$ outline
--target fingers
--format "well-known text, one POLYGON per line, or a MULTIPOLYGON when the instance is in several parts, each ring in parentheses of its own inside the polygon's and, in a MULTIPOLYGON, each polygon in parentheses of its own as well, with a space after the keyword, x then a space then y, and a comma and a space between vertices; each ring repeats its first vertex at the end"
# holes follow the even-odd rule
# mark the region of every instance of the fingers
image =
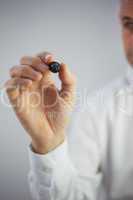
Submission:
POLYGON ((13 100, 17 99, 17 98, 20 94, 22 92, 26 90, 27 90, 28 87, 29 89, 32 84, 32 81, 28 79, 16 77, 15 78, 9 79, 4 85, 5 88, 7 93, 11 100, 13 100))
MULTIPOLYGON (((61 62, 61 67, 59 73, 59 77, 62 83, 62 88, 60 92, 65 99, 65 96, 68 96, 64 93, 72 93, 70 94, 74 93, 76 84, 76 80, 75 76, 71 73, 66 64, 62 63, 61 62)), ((37 55, 42 61, 43 62, 47 64, 49 64, 49 63, 54 61, 54 55, 51 53, 47 52, 43 52, 38 54, 37 55)))
POLYGON ((41 85, 45 85, 54 84, 54 81, 52 77, 52 72, 49 70, 48 63, 53 61, 54 57, 51 53, 45 52, 37 54, 37 56, 33 57, 29 56, 25 56, 21 58, 20 63, 23 65, 29 65, 37 71, 41 72, 43 75, 43 77, 41 81, 41 85))
POLYGON ((47 65, 44 63, 42 61, 39 57, 25 56, 20 59, 20 64, 25 65, 29 65, 30 66, 37 71, 38 71, 44 74, 48 69, 48 65, 47 65))
POLYGON ((43 61, 41 62, 43 62, 47 64, 48 64, 53 61, 54 61, 54 55, 52 53, 48 52, 42 52, 36 55, 43 61))
POLYGON ((15 66, 10 69, 10 73, 11 77, 17 77, 28 78, 34 81, 38 81, 41 80, 42 76, 42 75, 41 73, 36 71, 31 67, 27 65, 17 65, 19 66, 15 66))
POLYGON ((68 66, 66 64, 62 63, 61 62, 61 67, 59 73, 59 77, 61 81, 62 85, 62 87, 60 93, 61 97, 68 101, 73 100, 73 99, 75 95, 76 81, 76 76, 75 78, 74 74, 72 74, 68 68, 68 66))
MULTIPOLYGON (((42 52, 38 54, 37 53, 37 57, 39 57, 41 61, 47 65, 47 67, 49 63, 54 61, 54 55, 52 53, 46 52, 42 52)), ((45 72, 42 82, 42 85, 54 85, 54 81, 52 77, 53 74, 52 73, 49 69, 49 66, 48 68, 45 72)))
POLYGON ((52 73, 49 70, 48 63, 54 61, 54 55, 48 52, 42 52, 33 57, 34 56, 25 56, 20 59, 20 65, 17 65, 13 67, 10 69, 10 73, 11 79, 6 82, 4 86, 6 88, 7 92, 10 96, 13 99, 17 98, 17 97, 21 92, 27 88, 32 85, 33 81, 41 81, 42 86, 44 84, 48 85, 49 84, 54 84, 52 77, 52 73))
MULTIPOLYGON (((20 61, 20 65, 17 65, 11 68, 10 70, 10 74, 12 78, 11 81, 10 79, 6 85, 7 86, 15 86, 15 87, 19 85, 19 87, 24 86, 25 89, 26 85, 28 86, 34 82, 32 81, 38 81, 41 83, 40 86, 46 85, 46 86, 50 85, 54 85, 54 81, 52 78, 52 72, 49 70, 48 65, 50 62, 54 61, 54 55, 48 52, 43 52, 38 54, 34 57, 30 56, 26 56, 22 57, 20 61)), ((76 81, 75 76, 71 73, 66 64, 62 63, 61 62, 61 67, 59 73, 59 77, 61 81, 62 85, 61 92, 60 90, 60 95, 66 100, 68 100, 73 96, 75 91, 76 81)), ((10 88, 7 92, 12 92, 12 93, 15 97, 19 93, 19 89, 18 91, 14 89, 14 90, 10 88)))

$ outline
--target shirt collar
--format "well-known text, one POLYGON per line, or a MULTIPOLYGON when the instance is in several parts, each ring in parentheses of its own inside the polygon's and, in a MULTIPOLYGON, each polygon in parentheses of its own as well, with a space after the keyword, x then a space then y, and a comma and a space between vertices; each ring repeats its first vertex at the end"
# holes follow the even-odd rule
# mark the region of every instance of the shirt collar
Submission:
POLYGON ((127 69, 127 73, 126 76, 129 84, 132 85, 133 85, 133 66, 129 65, 128 65, 127 69))

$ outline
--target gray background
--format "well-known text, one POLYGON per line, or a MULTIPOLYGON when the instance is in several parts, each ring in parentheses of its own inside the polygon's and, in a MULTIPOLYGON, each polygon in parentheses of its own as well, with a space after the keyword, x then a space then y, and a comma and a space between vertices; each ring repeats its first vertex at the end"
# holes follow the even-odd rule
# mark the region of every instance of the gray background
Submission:
MULTIPOLYGON (((13 65, 18 64, 20 57, 24 55, 32 55, 41 51, 49 51, 54 53, 57 59, 62 60, 67 63, 73 72, 77 74, 78 80, 78 88, 79 94, 84 95, 81 93, 85 90, 89 93, 98 88, 103 86, 121 74, 125 72, 127 65, 125 60, 121 42, 120 27, 117 15, 117 0, 44 0, 4 0, 0 0, 0 86, 9 78, 9 68, 13 65)), ((27 180, 27 176, 29 168, 29 163, 27 150, 30 140, 18 121, 11 108, 7 108, 0 100, 0 123, 1 127, 0 136, 0 200, 19 200, 30 199, 30 197, 27 180)))

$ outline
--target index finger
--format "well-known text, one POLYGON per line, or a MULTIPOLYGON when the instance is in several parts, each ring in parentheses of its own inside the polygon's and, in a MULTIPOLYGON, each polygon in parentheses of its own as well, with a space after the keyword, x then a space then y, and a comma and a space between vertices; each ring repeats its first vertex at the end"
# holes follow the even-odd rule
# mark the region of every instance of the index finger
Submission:
POLYGON ((47 51, 39 53, 35 56, 38 56, 42 61, 43 62, 47 64, 49 64, 49 63, 54 61, 54 59, 55 59, 53 54, 49 52, 45 52, 47 51))

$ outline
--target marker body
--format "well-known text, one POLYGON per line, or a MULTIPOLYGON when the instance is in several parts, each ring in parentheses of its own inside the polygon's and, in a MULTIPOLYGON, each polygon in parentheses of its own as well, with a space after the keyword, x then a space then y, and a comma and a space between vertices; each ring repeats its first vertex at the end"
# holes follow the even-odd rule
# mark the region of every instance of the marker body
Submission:
POLYGON ((49 65, 49 70, 54 73, 55 73, 59 72, 60 68, 60 63, 59 63, 55 61, 53 63, 52 61, 49 65))

